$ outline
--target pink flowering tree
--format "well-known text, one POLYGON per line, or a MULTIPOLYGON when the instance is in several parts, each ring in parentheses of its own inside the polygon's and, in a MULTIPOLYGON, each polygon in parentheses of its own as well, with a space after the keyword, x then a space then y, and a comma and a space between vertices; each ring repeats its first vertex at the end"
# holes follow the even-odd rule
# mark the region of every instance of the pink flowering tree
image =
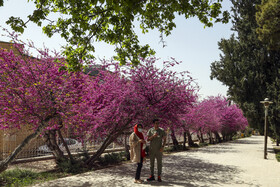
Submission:
POLYGON ((213 97, 213 96, 205 99, 199 104, 199 108, 200 112, 203 116, 202 119, 199 124, 198 128, 201 135, 200 137, 203 142, 203 134, 207 134, 211 144, 212 142, 213 144, 212 134, 214 134, 216 138, 216 141, 221 142, 220 138, 219 133, 221 129, 221 123, 220 121, 223 110, 227 105, 227 100, 223 97, 219 96, 213 97))
POLYGON ((232 138, 236 133, 236 132, 245 130, 248 125, 248 121, 247 120, 244 116, 242 111, 236 104, 226 107, 222 114, 221 119, 222 128, 221 129, 221 133, 223 137, 223 140, 232 140, 232 138))
MULTIPOLYGON (((195 100, 195 94, 196 89, 193 85, 193 81, 188 72, 176 73, 169 68, 180 63, 174 60, 163 62, 163 68, 158 68, 155 64, 159 60, 155 58, 141 59, 142 63, 138 66, 120 66, 116 63, 104 61, 96 76, 91 76, 78 72, 67 72, 60 68, 67 63, 57 54, 51 56, 49 50, 36 50, 39 54, 36 58, 32 57, 22 45, 15 45, 21 55, 16 55, 11 51, 0 49, 0 81, 1 95, 0 106, 1 111, 0 124, 0 129, 17 129, 28 128, 33 132, 17 147, 13 153, 0 164, 1 170, 5 170, 8 165, 29 142, 41 134, 50 139, 49 145, 57 159, 64 156, 54 141, 57 130, 59 136, 63 140, 60 129, 70 128, 74 135, 84 141, 99 139, 103 144, 92 157, 86 161, 86 165, 91 167, 109 145, 121 134, 126 131, 130 131, 134 123, 141 121, 147 128, 151 124, 151 120, 156 117, 161 119, 163 127, 177 128, 181 123, 181 116, 186 113, 187 109, 195 100)), ((36 49, 31 43, 30 48, 36 49)), ((16 37, 12 36, 17 44, 16 37)))
POLYGON ((186 124, 184 128, 192 132, 197 134, 200 142, 204 142, 203 136, 207 135, 211 143, 213 143, 212 134, 216 135, 215 136, 216 142, 221 142, 222 140, 219 134, 223 134, 223 140, 227 140, 232 138, 232 137, 236 132, 244 130, 248 124, 247 121, 242 112, 237 105, 229 105, 229 101, 224 97, 220 96, 215 96, 217 97, 212 96, 207 98, 196 104, 191 108, 189 109, 189 113, 186 114, 185 119, 186 124))
POLYGON ((184 146, 187 141, 188 138, 188 144, 190 147, 194 147, 195 145, 195 144, 192 139, 192 135, 193 133, 197 133, 199 124, 202 122, 203 118, 203 113, 201 113, 199 109, 200 105, 199 105, 198 101, 191 106, 193 107, 189 107, 188 111, 183 117, 184 124, 182 127, 182 129, 184 133, 184 146))
POLYGON ((126 131, 131 131, 133 126, 136 122, 140 122, 149 127, 153 118, 160 118, 164 127, 176 127, 182 114, 186 112, 186 106, 191 105, 195 98, 193 94, 194 88, 192 85, 193 81, 187 72, 181 74, 180 77, 175 73, 169 70, 169 67, 179 63, 174 60, 164 63, 164 67, 160 69, 156 67, 157 58, 152 58, 148 59, 142 59, 141 65, 136 67, 128 66, 124 67, 114 63, 103 61, 103 68, 111 71, 106 71, 100 70, 98 76, 94 78, 92 82, 87 89, 87 95, 84 95, 81 102, 73 106, 77 112, 73 117, 77 119, 76 132, 85 140, 97 139, 102 140, 102 145, 92 157, 86 161, 86 165, 91 167, 104 151, 119 135, 126 131))
MULTIPOLYGON (((15 159, 19 152, 33 139, 39 135, 54 129, 60 129, 63 123, 71 114, 71 106, 80 101, 81 91, 85 85, 85 76, 80 73, 69 73, 66 71, 59 71, 60 67, 65 65, 63 59, 56 55, 50 56, 48 50, 38 50, 39 55, 35 58, 30 55, 23 45, 15 44, 15 48, 19 51, 17 55, 12 51, 4 49, 0 49, 0 129, 28 129, 33 132, 24 139, 12 153, 0 163, 0 171, 5 170, 10 162, 15 159)), ((64 155, 60 152, 56 152, 57 157, 64 155)), ((14 37, 16 43, 18 42, 15 35, 14 37)), ((29 46, 33 47, 31 43, 29 46)))

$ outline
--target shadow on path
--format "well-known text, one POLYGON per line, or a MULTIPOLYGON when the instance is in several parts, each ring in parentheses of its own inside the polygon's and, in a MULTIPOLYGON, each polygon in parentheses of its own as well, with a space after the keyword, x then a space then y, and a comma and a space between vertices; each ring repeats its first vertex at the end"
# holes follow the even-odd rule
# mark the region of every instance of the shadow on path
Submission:
POLYGON ((238 139, 230 142, 230 143, 235 144, 262 144, 263 142, 263 140, 257 139, 253 139, 249 137, 250 138, 244 139, 238 139))
MULTIPOLYGON (((78 186, 87 187, 92 186, 96 187, 135 186, 182 186, 186 187, 205 186, 229 186, 233 185, 242 186, 260 186, 254 180, 251 174, 249 181, 247 177, 240 178, 240 176, 244 176, 244 168, 232 165, 228 165, 226 162, 216 163, 210 158, 216 158, 215 155, 219 154, 220 158, 224 154, 230 157, 231 153, 236 153, 240 154, 241 158, 244 152, 238 148, 239 143, 243 148, 247 143, 250 147, 253 145, 262 144, 262 140, 248 138, 215 145, 208 146, 206 147, 179 153, 164 155, 163 160, 163 174, 162 176, 163 182, 160 183, 156 181, 150 182, 145 181, 143 184, 134 184, 133 182, 136 168, 136 164, 126 164, 91 172, 86 173, 63 179, 48 182, 45 186, 78 186)), ((146 161, 143 166, 141 175, 143 180, 149 176, 149 161, 146 161)), ((268 152, 272 151, 269 147, 268 152)), ((155 167, 155 175, 157 171, 155 167)), ((231 157, 235 159, 237 157, 231 157)))
MULTIPOLYGON (((149 186, 183 186, 187 187, 202 186, 208 186, 204 184, 218 185, 225 184, 230 184, 234 179, 238 173, 243 172, 236 167, 227 166, 206 162, 203 160, 190 157, 182 154, 183 155, 168 155, 164 157, 163 177, 163 182, 160 183, 156 181, 150 182, 145 181, 142 185, 149 186)), ((117 181, 120 178, 127 177, 134 178, 135 166, 136 165, 130 164, 125 167, 117 167, 112 170, 112 175, 118 176, 117 180, 116 178, 114 184, 107 184, 107 186, 113 186, 119 183, 117 181)), ((149 176, 149 168, 148 170, 149 163, 145 163, 142 173, 143 178, 149 176)), ((242 184, 247 184, 243 181, 238 181, 242 184)), ((102 186, 100 184, 96 186, 102 186)))
POLYGON ((211 154, 219 154, 231 152, 231 153, 238 152, 231 147, 227 145, 227 147, 225 146, 215 145, 211 145, 203 148, 200 148, 192 150, 192 151, 197 152, 211 154))

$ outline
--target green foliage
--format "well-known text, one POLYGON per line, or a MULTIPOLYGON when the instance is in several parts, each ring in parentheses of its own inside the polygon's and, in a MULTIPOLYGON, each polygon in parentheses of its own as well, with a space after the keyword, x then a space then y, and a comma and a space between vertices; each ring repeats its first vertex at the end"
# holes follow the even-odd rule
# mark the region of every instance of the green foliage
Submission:
POLYGON ((265 43, 268 44, 269 49, 273 50, 277 50, 280 51, 280 0, 262 0, 262 1, 261 5, 257 6, 258 10, 256 14, 256 19, 259 26, 256 31, 257 31, 260 40, 265 43))
POLYGON ((222 0, 217 0, 211 1, 207 0, 185 1, 171 1, 161 0, 155 1, 149 0, 145 1, 139 0, 129 0, 111 1, 98 0, 94 1, 90 0, 78 1, 52 0, 33 0, 36 6, 36 10, 28 16, 28 20, 25 22, 19 17, 11 17, 7 22, 15 31, 22 32, 30 20, 41 27, 42 21, 50 21, 47 25, 43 27, 43 31, 47 36, 52 37, 54 33, 58 33, 66 40, 68 44, 65 48, 64 54, 67 56, 67 61, 69 65, 69 69, 74 71, 82 69, 79 60, 86 60, 93 57, 92 55, 95 51, 94 42, 103 41, 116 47, 117 56, 114 58, 122 64, 130 62, 135 65, 139 64, 139 57, 146 57, 155 53, 148 44, 142 46, 139 43, 138 37, 134 30, 136 24, 141 28, 143 33, 147 33, 151 29, 157 29, 160 34, 160 40, 163 41, 165 36, 170 35, 172 30, 176 27, 174 20, 176 14, 184 16, 187 19, 195 16, 207 27, 211 27, 216 22, 228 23, 229 15, 227 11, 221 12, 221 4, 222 0), (50 13, 56 13, 60 15, 56 20, 53 16, 49 18, 50 13))
MULTIPOLYGON (((276 83, 277 79, 279 80, 279 72, 280 66, 279 61, 280 57, 279 53, 268 50, 266 45, 259 41, 256 31, 258 25, 255 18, 256 12, 256 6, 261 3, 261 0, 255 1, 246 0, 242 1, 232 0, 233 5, 234 5, 232 9, 234 14, 233 18, 233 30, 237 32, 238 36, 236 38, 233 34, 230 39, 222 39, 219 43, 219 48, 222 52, 222 54, 219 61, 213 62, 211 65, 211 79, 216 78, 224 84, 228 86, 228 94, 231 100, 238 104, 246 116, 251 127, 258 129, 262 132, 264 124, 264 108, 260 101, 267 97, 274 101, 279 99, 279 92, 274 92, 277 88, 278 83, 276 83)), ((276 126, 277 119, 273 118, 276 120, 273 122, 276 126)), ((270 109, 276 107, 276 105, 272 105, 270 109)))
POLYGON ((25 24, 24 24, 23 20, 18 17, 15 17, 11 16, 7 22, 6 20, 7 25, 8 23, 14 31, 22 33, 24 32, 24 28, 26 28, 25 24))
POLYGON ((276 155, 275 155, 278 162, 280 162, 280 149, 275 147, 274 146, 274 151, 276 155))
POLYGON ((29 185, 45 181, 52 180, 65 176, 65 174, 60 174, 53 172, 48 172, 38 173, 28 170, 15 169, 13 170, 7 170, 0 174, 0 186, 29 186, 29 185))
POLYGON ((252 136, 253 130, 252 128, 246 128, 245 132, 245 136, 248 137, 252 136))
POLYGON ((210 145, 209 144, 205 142, 203 143, 199 143, 199 147, 202 147, 210 145))
POLYGON ((280 112, 279 114, 280 108, 280 70, 279 68, 279 72, 275 80, 272 84, 268 86, 268 92, 273 103, 269 108, 270 108, 270 111, 268 119, 270 126, 269 126, 271 131, 272 131, 271 137, 272 137, 278 141, 279 143, 280 141, 280 123, 279 125, 280 119, 280 112))
POLYGON ((84 172, 88 170, 85 166, 84 168, 83 162, 84 163, 82 160, 78 159, 74 159, 72 162, 68 159, 64 159, 62 160, 57 163, 57 167, 63 172, 67 173, 76 174, 84 172))
POLYGON ((16 170, 6 171, 0 174, 0 181, 4 181, 2 182, 7 185, 12 185, 12 184, 16 186, 22 184, 29 185, 27 184, 32 184, 32 181, 38 177, 38 174, 29 170, 25 170, 15 169, 16 170))
POLYGON ((106 165, 115 164, 119 163, 123 161, 126 161, 126 153, 124 152, 120 152, 116 153, 108 153, 98 159, 98 162, 103 165, 106 165))
POLYGON ((280 161, 280 153, 279 151, 276 155, 276 158, 279 163, 280 161))

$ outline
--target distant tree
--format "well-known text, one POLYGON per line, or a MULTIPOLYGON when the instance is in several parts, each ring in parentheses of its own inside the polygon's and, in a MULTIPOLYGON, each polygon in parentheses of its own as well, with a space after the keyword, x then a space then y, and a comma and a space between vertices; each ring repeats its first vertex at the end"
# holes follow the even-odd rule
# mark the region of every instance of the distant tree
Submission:
POLYGON ((197 133, 201 142, 204 142, 203 135, 208 135, 210 143, 213 143, 212 134, 214 134, 217 142, 221 142, 221 138, 219 134, 222 134, 225 141, 230 140, 237 132, 245 129, 248 125, 247 119, 245 118, 241 109, 237 105, 233 104, 234 105, 229 105, 229 101, 225 97, 219 96, 212 96, 203 100, 196 105, 190 110, 191 112, 186 115, 187 124, 192 124, 190 127, 192 132, 193 131, 197 133))
POLYGON ((279 52, 269 51, 266 45, 259 41, 256 31, 258 27, 256 20, 256 6, 260 4, 260 0, 252 2, 248 0, 238 1, 233 0, 233 25, 232 29, 237 32, 238 36, 232 36, 228 39, 222 39, 218 44, 222 53, 219 61, 213 62, 211 65, 211 79, 215 78, 229 87, 228 92, 229 97, 241 108, 248 120, 251 127, 257 128, 263 133, 264 120, 263 116, 264 112, 264 108, 260 103, 264 98, 269 97, 273 100, 278 100, 279 96, 271 95, 269 90, 272 89, 271 86, 275 85, 275 81, 279 78, 279 72, 280 64, 279 62, 280 56, 279 52))
POLYGON ((237 107, 237 105, 231 105, 226 107, 225 107, 222 113, 222 115, 220 119, 221 127, 221 133, 223 137, 223 140, 232 140, 232 137, 239 131, 244 131, 248 125, 247 119, 244 116, 242 110, 237 107))
POLYGON ((270 127, 272 131, 271 137, 275 139, 276 141, 277 147, 280 143, 280 112, 279 114, 280 108, 280 71, 278 68, 278 74, 275 80, 272 84, 268 86, 268 94, 270 98, 273 102, 270 106, 269 109, 269 121, 271 125, 270 127))
POLYGON ((268 44, 269 49, 274 50, 280 51, 280 0, 262 0, 261 5, 257 6, 256 19, 259 26, 257 29, 258 37, 261 41, 267 44, 268 44))
MULTIPOLYGON (((209 27, 213 25, 213 22, 221 22, 226 23, 230 17, 227 11, 221 12, 221 4, 222 0, 170 1, 160 0, 159 1, 127 0, 116 1, 112 0, 107 1, 101 0, 92 1, 90 0, 76 1, 54 0, 33 0, 36 5, 36 9, 28 17, 28 21, 23 21, 23 19, 18 17, 10 17, 7 23, 16 31, 23 32, 27 25, 27 23, 31 21, 41 26, 43 21, 48 20, 49 24, 43 27, 43 31, 50 37, 55 33, 60 33, 61 37, 65 39, 68 44, 65 48, 65 54, 71 70, 76 70, 81 68, 80 60, 92 59, 92 54, 95 50, 95 42, 102 41, 115 46, 115 50, 118 56, 116 58, 122 65, 129 61, 136 65, 140 62, 139 58, 142 57, 144 58, 155 53, 147 44, 142 46, 139 43, 138 37, 134 30, 136 24, 138 23, 143 33, 147 33, 151 29, 158 29, 160 33, 160 38, 163 43, 164 37, 170 35, 172 30, 176 27, 174 20, 176 14, 185 16, 186 19, 196 16, 205 26, 209 27), (54 20, 48 16, 52 13, 59 13, 60 17, 54 20)), ((3 4, 3 0, 1 0, 0 5, 3 4)))

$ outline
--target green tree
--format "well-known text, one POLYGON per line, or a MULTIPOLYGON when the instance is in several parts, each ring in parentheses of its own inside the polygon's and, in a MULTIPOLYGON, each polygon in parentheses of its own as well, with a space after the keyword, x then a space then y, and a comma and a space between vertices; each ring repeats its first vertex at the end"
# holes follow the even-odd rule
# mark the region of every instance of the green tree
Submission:
POLYGON ((147 45, 140 45, 137 35, 134 30, 136 22, 139 25, 143 33, 147 33, 151 29, 157 29, 160 34, 161 41, 163 41, 165 36, 170 35, 172 30, 177 26, 174 22, 175 15, 183 15, 186 19, 196 16, 204 25, 208 27, 212 26, 214 22, 228 22, 229 14, 227 11, 221 12, 221 4, 222 0, 194 0, 190 1, 146 0, 85 0, 81 1, 67 0, 29 0, 35 2, 36 8, 33 13, 28 16, 28 20, 26 21, 19 17, 10 17, 7 23, 16 31, 23 32, 30 20, 41 27, 43 21, 50 21, 47 25, 43 27, 43 31, 50 37, 55 33, 59 33, 66 40, 68 44, 65 48, 65 54, 70 67, 75 70, 80 68, 79 60, 85 60, 93 57, 92 55, 95 50, 94 46, 94 42, 103 41, 115 46, 115 51, 118 53, 116 58, 122 65, 129 61, 136 65, 139 63, 139 57, 144 57, 156 53, 147 45), (57 13, 61 16, 55 20, 50 20, 50 13, 57 13))
MULTIPOLYGON (((280 67, 278 70, 278 76, 276 76, 275 80, 270 86, 269 84, 268 91, 269 95, 272 99, 273 103, 271 108, 270 106, 270 113, 269 121, 271 125, 272 135, 273 138, 275 138, 277 146, 279 146, 280 142, 280 115, 279 110, 280 112, 280 67)), ((278 63, 280 60, 280 59, 278 59, 278 63)))
MULTIPOLYGON (((258 26, 255 17, 256 11, 255 6, 261 2, 260 0, 252 2, 251 0, 246 0, 240 1, 236 0, 232 0, 233 6, 233 25, 232 30, 236 32, 238 36, 232 35, 230 39, 222 39, 219 43, 219 49, 223 52, 220 56, 220 60, 216 61, 211 64, 211 79, 215 78, 229 87, 228 94, 233 101, 239 104, 248 119, 250 126, 258 129, 263 130, 264 111, 263 107, 260 103, 266 96, 273 100, 277 100, 280 95, 272 91, 276 88, 272 85, 278 85, 275 83, 280 66, 279 60, 280 54, 276 52, 270 51, 266 48, 268 47, 258 40, 258 36, 256 30, 258 26)), ((277 119, 273 116, 275 126, 277 123, 277 119)), ((271 107, 276 110, 275 105, 271 107)))
POLYGON ((256 14, 256 19, 259 26, 259 28, 257 28, 257 32, 260 40, 265 43, 268 44, 269 49, 273 50, 277 50, 280 51, 280 0, 262 0, 262 1, 261 5, 257 6, 258 10, 256 14))

